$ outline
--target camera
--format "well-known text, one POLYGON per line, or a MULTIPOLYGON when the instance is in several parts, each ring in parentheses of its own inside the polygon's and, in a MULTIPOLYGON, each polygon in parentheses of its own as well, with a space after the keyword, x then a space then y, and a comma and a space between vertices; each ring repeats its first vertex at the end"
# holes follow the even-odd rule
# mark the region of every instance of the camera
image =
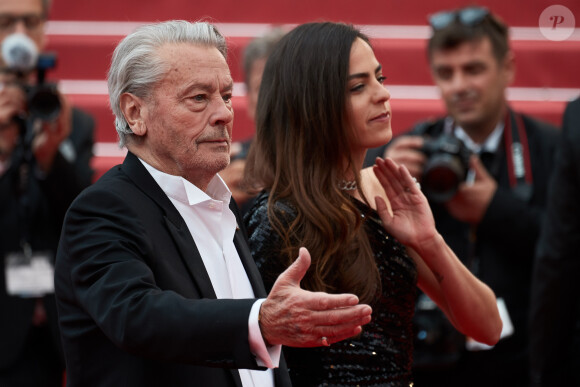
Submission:
POLYGON ((6 66, 6 70, 14 74, 19 79, 26 94, 28 111, 29 115, 32 120, 39 119, 46 121, 52 121, 60 114, 61 106, 60 99, 56 89, 56 85, 45 82, 45 77, 47 70, 54 68, 56 64, 56 55, 53 53, 47 53, 39 54, 35 44, 29 37, 21 33, 14 33, 5 38, 1 46, 2 57, 6 66), (36 84, 30 85, 25 81, 32 72, 36 72, 36 84))
POLYGON ((55 119, 59 116, 61 108, 61 104, 56 85, 52 83, 46 83, 44 80, 44 75, 47 70, 55 67, 56 61, 56 57, 54 53, 39 54, 39 56, 36 68, 37 72, 37 83, 32 86, 25 86, 27 98, 27 104, 29 115, 34 119, 38 118, 44 121, 51 121, 55 119))
POLYGON ((441 203, 449 200, 454 196, 460 183, 466 179, 469 168, 469 160, 471 152, 460 139, 448 134, 443 134, 437 137, 426 138, 423 146, 421 150, 428 158, 424 168, 421 184, 424 194, 432 201, 441 203))

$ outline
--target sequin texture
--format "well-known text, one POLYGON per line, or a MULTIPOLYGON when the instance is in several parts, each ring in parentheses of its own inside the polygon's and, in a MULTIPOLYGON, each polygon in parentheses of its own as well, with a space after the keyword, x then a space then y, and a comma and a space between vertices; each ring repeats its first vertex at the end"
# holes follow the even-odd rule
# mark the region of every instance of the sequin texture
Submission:
MULTIPOLYGON (((375 211, 359 201, 355 201, 364 220, 364 224, 372 246, 381 278, 382 294, 371 305, 373 309, 373 317, 371 322, 363 327, 363 332, 356 337, 333 344, 329 347, 307 348, 293 348, 283 347, 293 384, 297 386, 364 386, 407 387, 412 385, 411 371, 412 357, 412 320, 416 293, 417 275, 415 264, 407 254, 404 247, 384 230, 380 219, 375 211)), ((263 278, 267 289, 271 288, 276 278, 286 268, 275 259, 279 253, 281 242, 270 226, 267 215, 268 194, 262 193, 257 198, 254 205, 246 216, 250 247, 263 278)), ((291 217, 294 212, 290 205, 278 202, 276 207, 291 217)))

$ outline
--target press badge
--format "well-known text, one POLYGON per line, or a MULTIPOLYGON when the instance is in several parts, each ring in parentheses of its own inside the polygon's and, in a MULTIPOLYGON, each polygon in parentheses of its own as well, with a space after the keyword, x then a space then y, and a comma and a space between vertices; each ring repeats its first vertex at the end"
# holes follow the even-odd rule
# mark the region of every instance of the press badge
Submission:
POLYGON ((54 268, 51 262, 51 255, 47 253, 33 252, 29 255, 22 252, 11 253, 6 256, 5 263, 6 287, 7 294, 14 296, 27 297, 40 297, 44 295, 54 293, 54 268))
MULTIPOLYGON (((502 298, 498 298, 497 303, 499 314, 503 324, 502 330, 500 336, 500 340, 508 337, 513 335, 514 331, 514 327, 508 312, 505 302, 502 298)), ((467 337, 465 346, 467 350, 472 351, 488 350, 494 347, 483 343, 478 342, 470 337, 467 337)))

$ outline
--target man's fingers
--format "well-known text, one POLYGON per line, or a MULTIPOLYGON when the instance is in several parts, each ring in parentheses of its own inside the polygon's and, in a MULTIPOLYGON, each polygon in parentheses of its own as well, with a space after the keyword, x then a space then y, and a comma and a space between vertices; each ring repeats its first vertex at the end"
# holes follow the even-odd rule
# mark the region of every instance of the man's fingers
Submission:
POLYGON ((351 321, 340 324, 316 326, 306 334, 301 335, 297 335, 298 337, 303 336, 302 343, 297 344, 294 346, 303 346, 307 347, 318 346, 324 346, 326 345, 323 339, 326 338, 326 343, 331 344, 358 335, 362 330, 362 326, 370 322, 372 317, 369 315, 364 317, 351 321))
MULTIPOLYGON (((332 329, 338 329, 342 327, 357 325, 364 325, 370 321, 372 313, 372 308, 368 305, 362 304, 351 307, 317 312, 316 311, 312 319, 318 326, 323 326, 332 327, 332 329)), ((329 334, 331 332, 324 332, 329 334)))
POLYGON ((471 168, 475 171, 475 178, 476 180, 480 180, 482 178, 489 176, 489 173, 481 161, 481 159, 476 155, 472 155, 470 159, 470 164, 471 168))
POLYGON ((319 327, 311 333, 314 346, 325 346, 321 339, 326 338, 329 344, 335 343, 340 341, 360 334, 364 325, 368 324, 371 320, 371 315, 346 323, 319 327))
POLYGON ((409 148, 415 150, 419 150, 424 144, 424 140, 422 136, 410 135, 405 135, 392 140, 392 144, 387 148, 387 154, 389 148, 394 149, 409 148))
POLYGON ((325 336, 323 337, 327 337, 327 341, 329 345, 333 344, 340 341, 356 336, 362 332, 362 328, 361 326, 357 326, 356 328, 346 332, 345 333, 333 336, 325 336))
POLYGON ((394 160, 399 164, 408 165, 406 166, 413 165, 420 166, 424 165, 427 159, 426 154, 418 150, 413 149, 405 148, 406 149, 394 150, 388 154, 385 154, 385 159, 390 158, 394 160))
POLYGON ((330 294, 322 292, 305 292, 306 298, 303 307, 315 311, 341 310, 347 312, 346 308, 354 307, 358 308, 365 305, 358 305, 359 301, 358 297, 353 294, 330 294))

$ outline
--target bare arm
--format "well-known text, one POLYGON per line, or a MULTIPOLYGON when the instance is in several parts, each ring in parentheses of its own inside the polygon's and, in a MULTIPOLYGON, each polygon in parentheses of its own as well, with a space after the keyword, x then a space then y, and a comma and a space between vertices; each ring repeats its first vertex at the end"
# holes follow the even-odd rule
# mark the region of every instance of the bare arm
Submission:
POLYGON ((414 182, 412 177, 406 167, 397 165, 394 161, 378 159, 374 171, 384 189, 390 205, 390 210, 384 197, 376 196, 376 207, 387 231, 409 248, 409 253, 417 263, 419 278, 419 287, 435 301, 458 330, 478 341, 493 345, 499 340, 502 324, 497 307, 495 296, 490 288, 471 274, 445 242, 442 236, 437 232, 431 211, 426 199, 414 182))

